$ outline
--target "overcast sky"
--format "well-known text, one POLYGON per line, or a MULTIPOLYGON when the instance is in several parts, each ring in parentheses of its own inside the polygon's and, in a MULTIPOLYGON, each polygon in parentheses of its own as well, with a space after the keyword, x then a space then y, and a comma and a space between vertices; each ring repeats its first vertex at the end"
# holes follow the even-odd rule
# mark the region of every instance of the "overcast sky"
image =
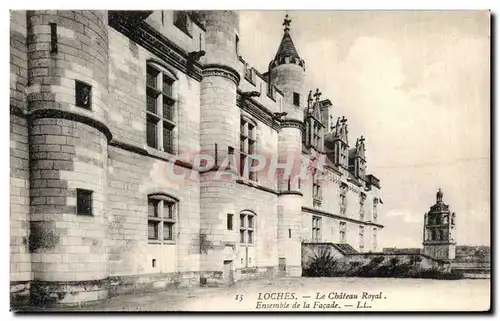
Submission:
MULTIPOLYGON (((337 11, 287 11, 292 19, 291 34, 299 54, 306 62, 306 81, 308 90, 318 88, 334 105, 332 112, 335 117, 344 115, 348 118, 350 144, 362 134, 366 139, 368 170, 381 180, 383 205, 380 218, 385 227, 380 236, 380 246, 420 247, 422 242, 422 229, 424 213, 435 203, 437 188, 442 188, 445 201, 457 215, 457 244, 489 244, 490 234, 490 64, 489 13, 484 11, 442 11, 438 12, 412 11, 401 12, 337 11)), ((245 60, 261 72, 266 72, 268 64, 275 54, 283 34, 282 22, 286 11, 242 11, 240 25, 241 53, 245 60)))

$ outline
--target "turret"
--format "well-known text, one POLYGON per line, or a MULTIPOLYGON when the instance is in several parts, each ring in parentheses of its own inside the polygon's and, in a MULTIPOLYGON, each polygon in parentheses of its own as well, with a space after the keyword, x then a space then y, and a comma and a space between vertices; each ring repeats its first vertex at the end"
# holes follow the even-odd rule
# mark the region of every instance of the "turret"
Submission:
MULTIPOLYGON (((283 92, 284 100, 282 112, 286 113, 281 122, 281 128, 279 133, 278 162, 283 164, 293 161, 297 163, 301 161, 302 151, 302 137, 304 129, 304 110, 305 106, 303 94, 304 88, 305 64, 298 54, 290 34, 291 19, 286 15, 284 22, 284 34, 275 56, 269 65, 270 84, 275 86, 283 92)), ((278 200, 278 254, 280 265, 284 267, 287 275, 296 276, 301 276, 301 238, 302 220, 301 216, 302 206, 302 194, 299 185, 298 173, 292 173, 292 177, 286 177, 282 171, 278 170, 277 175, 280 194, 278 200)))
POLYGON ((108 71, 109 62, 108 47, 108 22, 107 11, 77 11, 30 11, 27 16, 30 39, 28 45, 28 68, 30 127, 30 191, 31 199, 30 210, 31 216, 29 240, 34 281, 31 287, 32 298, 54 301, 61 304, 97 300, 108 296, 108 274, 105 236, 106 226, 104 206, 106 199, 107 148, 111 135, 107 125, 108 71))
POLYGON ((282 25, 285 25, 283 37, 274 58, 269 64, 269 71, 270 83, 282 91, 284 95, 284 112, 287 112, 287 118, 303 121, 303 109, 305 106, 304 87, 305 75, 305 62, 300 57, 296 49, 290 33, 291 20, 287 14, 282 25))
MULTIPOLYGON (((216 169, 229 154, 239 150, 240 144, 240 110, 236 103, 241 64, 238 59, 238 36, 239 16, 237 12, 231 11, 200 11, 195 13, 198 19, 205 27, 206 55, 200 60, 204 66, 203 77, 200 86, 200 145, 202 153, 212 155, 216 160, 216 169)), ((201 284, 227 282, 223 279, 224 269, 230 269, 232 274, 238 269, 244 267, 238 259, 244 250, 238 238, 239 235, 228 229, 224 223, 229 212, 234 217, 240 217, 235 212, 234 205, 236 186, 235 180, 228 176, 217 177, 216 171, 208 171, 200 173, 200 238, 199 238, 201 253, 200 258, 201 284)), ((228 172, 235 173, 237 169, 233 168, 228 172)), ((258 261, 252 256, 253 262, 258 261)))

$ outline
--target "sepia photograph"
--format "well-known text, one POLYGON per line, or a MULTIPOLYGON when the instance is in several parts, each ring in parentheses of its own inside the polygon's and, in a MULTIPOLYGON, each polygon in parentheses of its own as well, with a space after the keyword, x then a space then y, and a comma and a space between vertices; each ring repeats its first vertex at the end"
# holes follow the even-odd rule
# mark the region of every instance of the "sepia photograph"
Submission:
POLYGON ((491 308, 491 48, 491 11, 485 10, 148 10, 10 10, 9 258, 10 308, 14 313, 75 312, 341 312, 488 312, 491 308))

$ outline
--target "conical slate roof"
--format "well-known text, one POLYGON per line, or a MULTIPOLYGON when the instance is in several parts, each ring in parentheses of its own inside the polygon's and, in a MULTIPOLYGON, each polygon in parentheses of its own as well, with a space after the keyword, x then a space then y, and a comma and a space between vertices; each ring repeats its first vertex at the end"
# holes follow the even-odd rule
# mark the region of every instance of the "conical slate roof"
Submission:
POLYGON ((278 60, 283 57, 294 57, 300 60, 300 56, 298 54, 292 39, 288 31, 285 31, 281 42, 275 57, 275 60, 278 60))

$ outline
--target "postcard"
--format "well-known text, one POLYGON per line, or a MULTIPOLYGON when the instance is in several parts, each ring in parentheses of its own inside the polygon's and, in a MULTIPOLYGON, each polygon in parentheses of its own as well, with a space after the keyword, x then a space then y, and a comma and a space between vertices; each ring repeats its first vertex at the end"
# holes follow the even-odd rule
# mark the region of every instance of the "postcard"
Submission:
POLYGON ((490 195, 490 11, 315 11, 145 10, 11 10, 10 17, 10 298, 11 311, 203 311, 306 312, 489 311, 491 306, 490 195))

